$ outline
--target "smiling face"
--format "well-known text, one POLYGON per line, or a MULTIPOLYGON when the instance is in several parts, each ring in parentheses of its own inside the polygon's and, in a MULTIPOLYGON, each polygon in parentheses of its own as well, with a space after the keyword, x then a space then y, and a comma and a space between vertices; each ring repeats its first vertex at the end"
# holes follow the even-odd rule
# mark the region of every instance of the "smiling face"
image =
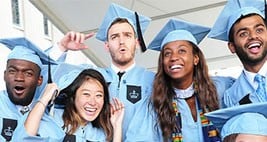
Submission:
POLYGON ((192 45, 188 41, 184 41, 180 40, 181 41, 175 41, 167 43, 164 47, 162 52, 163 56, 163 64, 165 73, 173 79, 173 82, 182 82, 183 86, 175 87, 182 89, 187 88, 193 81, 194 65, 198 64, 199 59, 198 56, 193 54, 193 49, 192 45))
POLYGON ((84 81, 80 87, 78 89, 76 93, 75 102, 75 107, 79 115, 84 122, 83 124, 87 123, 88 121, 92 122, 91 121, 95 120, 100 113, 103 107, 104 103, 104 92, 103 87, 100 82, 95 79, 89 78, 89 79, 84 81))
MULTIPOLYGON (((236 53, 246 69, 250 71, 256 71, 252 69, 250 68, 253 66, 259 65, 260 67, 264 64, 266 60, 267 48, 267 33, 266 26, 264 23, 263 19, 258 15, 253 15, 241 19, 241 20, 234 24, 232 33, 233 35, 234 42, 229 42, 228 45, 229 48, 232 53, 236 53)), ((257 71, 258 69, 255 70, 257 71)))
POLYGON ((138 42, 135 36, 135 33, 133 28, 129 23, 125 22, 120 22, 122 23, 116 23, 112 25, 108 31, 108 40, 105 44, 105 46, 108 50, 110 53, 112 60, 113 64, 119 67, 127 67, 133 64, 134 63, 134 59, 136 48, 138 42))
POLYGON ((35 92, 37 86, 41 85, 42 81, 42 77, 40 75, 40 68, 35 64, 31 62, 23 60, 11 59, 9 59, 7 63, 6 69, 4 73, 4 79, 6 83, 6 87, 8 94, 9 98, 13 103, 17 105, 21 105, 25 106, 30 104, 34 96, 35 92))

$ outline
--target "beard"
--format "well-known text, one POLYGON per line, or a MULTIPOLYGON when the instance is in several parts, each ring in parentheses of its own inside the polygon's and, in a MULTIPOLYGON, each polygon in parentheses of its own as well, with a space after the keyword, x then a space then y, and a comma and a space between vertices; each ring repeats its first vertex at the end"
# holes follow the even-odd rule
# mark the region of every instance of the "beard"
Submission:
POLYGON ((134 55, 132 52, 130 55, 128 54, 119 55, 118 53, 110 52, 112 60, 113 60, 113 62, 121 66, 124 66, 128 64, 134 60, 134 55))
POLYGON ((246 64, 252 66, 256 65, 260 63, 264 60, 266 59, 267 49, 267 47, 264 47, 264 50, 260 56, 256 57, 249 56, 251 55, 247 53, 246 52, 243 48, 244 47, 240 47, 235 44, 234 45, 236 52, 237 55, 243 64, 246 64))
POLYGON ((21 98, 14 97, 16 96, 9 90, 11 89, 7 89, 8 96, 11 102, 16 105, 20 105, 25 106, 29 105, 32 101, 33 98, 35 94, 34 92, 36 91, 32 92, 28 92, 25 97, 21 98))

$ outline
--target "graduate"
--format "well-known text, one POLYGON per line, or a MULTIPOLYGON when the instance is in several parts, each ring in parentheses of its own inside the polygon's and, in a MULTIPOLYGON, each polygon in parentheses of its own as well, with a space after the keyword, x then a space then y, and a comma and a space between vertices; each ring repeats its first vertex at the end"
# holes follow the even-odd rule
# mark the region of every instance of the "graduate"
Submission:
POLYGON ((203 54, 198 45, 203 40, 210 30, 210 28, 181 20, 175 19, 171 19, 167 23, 151 42, 148 47, 150 49, 160 51, 158 66, 153 88, 152 103, 157 115, 157 122, 161 129, 165 141, 185 142, 190 141, 205 142, 220 141, 219 135, 217 135, 216 130, 212 124, 203 115, 204 113, 215 110, 220 108, 219 93, 222 94, 233 82, 232 78, 224 78, 216 79, 216 83, 208 76, 208 68, 203 54))
POLYGON ((77 66, 63 63, 59 65, 58 70, 56 70, 53 76, 60 79, 55 79, 55 83, 51 83, 46 86, 44 93, 27 117, 20 121, 25 123, 15 131, 15 134, 20 136, 15 138, 15 141, 54 141, 77 142, 97 141, 101 142, 112 141, 121 141, 122 137, 122 123, 124 112, 124 106, 119 100, 114 98, 112 106, 109 102, 110 101, 107 85, 102 75, 97 71, 93 69, 86 69, 86 66, 77 66), (48 113, 49 103, 53 97, 55 92, 59 92, 65 99, 65 107, 62 109, 55 108, 53 113, 48 113))
POLYGON ((233 54, 236 53, 242 64, 244 68, 242 72, 235 83, 225 92, 224 97, 224 104, 228 107, 250 103, 261 102, 266 102, 267 100, 266 90, 267 86, 266 80, 267 74, 267 65, 266 61, 267 57, 267 35, 266 20, 264 14, 264 8, 266 5, 266 0, 229 0, 222 11, 210 32, 208 37, 228 42, 228 48, 233 54))
MULTIPOLYGON (((110 66, 106 68, 97 68, 105 78, 109 85, 109 89, 111 97, 116 97, 124 103, 125 107, 125 114, 123 122, 123 141, 154 141, 152 142, 160 141, 158 129, 154 128, 156 120, 154 118, 152 112, 154 111, 148 108, 149 99, 152 93, 152 88, 154 76, 154 73, 140 66, 136 65, 135 58, 135 53, 140 46, 142 51, 145 51, 146 49, 142 36, 150 22, 150 18, 139 14, 114 3, 111 3, 102 22, 96 35, 97 39, 103 42, 104 46, 110 54, 111 60, 110 66)), ((67 33, 63 39, 59 43, 59 47, 62 51, 84 49, 84 41, 92 34, 84 34, 72 31, 67 33)))
POLYGON ((267 125, 265 125, 267 122, 267 105, 266 101, 261 103, 245 104, 240 106, 236 106, 228 108, 222 109, 208 113, 205 114, 208 118, 219 130, 223 140, 223 142, 266 142, 267 140, 267 125))
MULTIPOLYGON (((6 84, 6 90, 0 91, 0 112, 1 110, 0 119, 0 126, 1 132, 0 141, 11 141, 13 137, 18 137, 13 135, 14 130, 19 126, 18 119, 25 115, 29 114, 27 112, 31 110, 36 103, 41 94, 43 86, 45 86, 45 82, 43 82, 45 75, 41 73, 44 68, 44 65, 48 63, 48 56, 39 48, 27 39, 22 37, 20 38, 16 38, 0 39, 0 43, 12 50, 7 58, 7 63, 6 68, 4 74, 4 80, 6 84)), ((55 64, 55 61, 51 60, 51 64, 55 64)))

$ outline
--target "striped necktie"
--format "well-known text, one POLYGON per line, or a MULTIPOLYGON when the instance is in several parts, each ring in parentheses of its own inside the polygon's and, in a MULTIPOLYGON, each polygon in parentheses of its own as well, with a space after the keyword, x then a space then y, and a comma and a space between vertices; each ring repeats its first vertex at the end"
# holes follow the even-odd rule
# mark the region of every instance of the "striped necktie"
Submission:
POLYGON ((257 74, 254 79, 255 79, 255 80, 258 84, 258 86, 256 90, 256 92, 261 101, 263 102, 267 101, 266 92, 266 82, 264 77, 258 74, 257 74))

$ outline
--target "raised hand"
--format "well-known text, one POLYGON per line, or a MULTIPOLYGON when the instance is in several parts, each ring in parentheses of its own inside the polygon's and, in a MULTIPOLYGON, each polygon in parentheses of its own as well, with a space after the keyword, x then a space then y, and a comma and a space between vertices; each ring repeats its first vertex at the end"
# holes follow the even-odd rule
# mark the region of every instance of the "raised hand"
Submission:
POLYGON ((44 102, 44 105, 47 105, 48 103, 52 98, 57 96, 58 95, 59 91, 58 86, 54 83, 51 83, 47 84, 47 85, 43 94, 40 100, 43 104, 44 102), (56 91, 57 94, 55 94, 55 91, 56 91), (53 95, 57 95, 55 96, 53 95))
POLYGON ((70 50, 74 51, 78 50, 82 50, 87 48, 89 47, 84 44, 84 41, 90 38, 95 34, 94 32, 87 34, 80 33, 78 32, 77 32, 72 31, 68 32, 58 44, 59 47, 61 51, 66 52, 64 51, 70 50))
POLYGON ((124 105, 120 100, 116 98, 112 98, 113 102, 111 105, 111 118, 110 118, 113 128, 116 129, 116 127, 121 127, 122 125, 122 123, 124 115, 124 105))

